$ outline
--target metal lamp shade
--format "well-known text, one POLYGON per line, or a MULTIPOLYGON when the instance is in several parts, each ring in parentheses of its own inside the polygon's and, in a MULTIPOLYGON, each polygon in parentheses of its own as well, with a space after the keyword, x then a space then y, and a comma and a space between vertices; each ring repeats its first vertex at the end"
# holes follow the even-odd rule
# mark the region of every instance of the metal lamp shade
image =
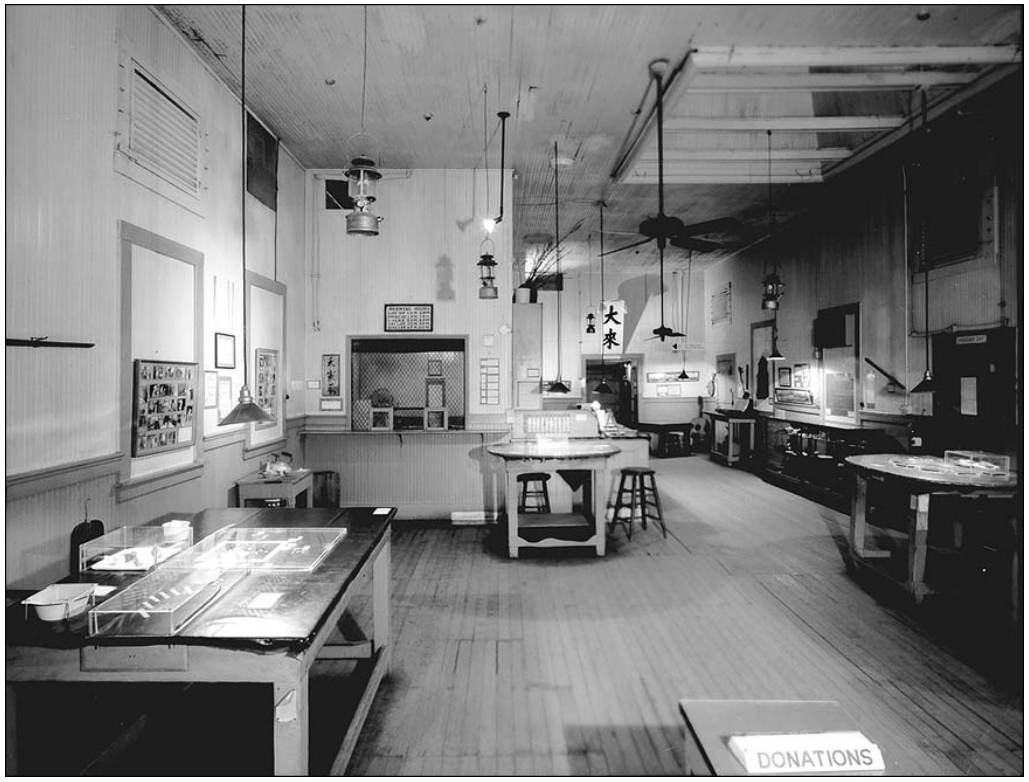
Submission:
POLYGON ((255 403, 248 386, 245 384, 240 388, 239 402, 229 413, 226 417, 219 422, 219 426, 246 423, 254 423, 267 422, 271 420, 269 414, 262 408, 255 403))

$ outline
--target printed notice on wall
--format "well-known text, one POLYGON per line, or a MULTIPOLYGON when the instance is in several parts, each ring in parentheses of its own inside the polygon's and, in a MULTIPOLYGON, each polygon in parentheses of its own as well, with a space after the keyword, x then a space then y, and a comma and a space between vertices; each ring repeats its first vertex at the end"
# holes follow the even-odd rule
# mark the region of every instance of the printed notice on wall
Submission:
POLYGON ((500 387, 500 362, 498 358, 482 358, 480 362, 480 405, 499 405, 500 401, 499 395, 500 387))
POLYGON ((433 304, 385 304, 384 328, 385 332, 401 332, 405 331, 424 332, 431 332, 433 328, 433 304))
POLYGON ((852 375, 843 373, 833 373, 826 376, 826 407, 829 415, 843 417, 852 416, 854 412, 854 380, 852 375))
POLYGON ((978 415, 977 402, 977 378, 974 376, 960 378, 960 414, 974 416, 978 415))

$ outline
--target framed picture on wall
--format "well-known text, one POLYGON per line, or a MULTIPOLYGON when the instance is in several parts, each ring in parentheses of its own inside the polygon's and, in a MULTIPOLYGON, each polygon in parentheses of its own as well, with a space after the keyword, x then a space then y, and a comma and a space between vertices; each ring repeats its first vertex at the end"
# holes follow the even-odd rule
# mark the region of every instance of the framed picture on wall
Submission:
POLYGON ((132 446, 131 457, 139 457, 191 447, 195 439, 195 415, 199 369, 197 363, 136 359, 134 363, 132 446))
POLYGON ((779 367, 777 370, 777 386, 781 388, 792 388, 793 384, 792 379, 792 370, 788 367, 779 367))
POLYGON ((279 408, 278 365, 278 350, 266 349, 255 349, 255 378, 254 399, 256 404, 267 412, 270 418, 268 422, 257 424, 257 428, 268 428, 277 425, 279 408))
POLYGON ((442 363, 442 359, 433 359, 431 358, 427 360, 427 375, 430 377, 441 377, 443 373, 442 363))
POLYGON ((322 396, 329 397, 340 397, 340 354, 322 354, 322 396))
POLYGON ((810 389, 810 364, 804 363, 799 363, 794 365, 793 370, 793 379, 794 387, 798 389, 810 389))
POLYGON ((215 367, 218 369, 235 369, 235 336, 230 334, 215 332, 215 367))

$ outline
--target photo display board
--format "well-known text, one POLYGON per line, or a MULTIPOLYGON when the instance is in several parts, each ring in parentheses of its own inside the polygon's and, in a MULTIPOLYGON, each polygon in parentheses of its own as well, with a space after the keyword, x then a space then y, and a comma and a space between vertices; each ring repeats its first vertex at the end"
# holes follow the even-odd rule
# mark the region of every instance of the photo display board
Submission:
POLYGON ((156 453, 190 447, 194 441, 195 403, 199 364, 193 363, 136 359, 134 363, 134 390, 132 452, 133 457, 147 456, 156 453))

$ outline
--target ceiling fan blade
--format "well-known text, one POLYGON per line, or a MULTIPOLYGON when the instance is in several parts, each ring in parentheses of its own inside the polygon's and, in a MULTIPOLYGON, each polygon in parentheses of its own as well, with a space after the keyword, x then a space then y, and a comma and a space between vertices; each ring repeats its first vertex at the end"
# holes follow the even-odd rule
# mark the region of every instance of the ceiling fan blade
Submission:
POLYGON ((671 238, 670 243, 677 248, 702 252, 711 252, 722 248, 722 245, 709 241, 688 236, 681 235, 671 238))
POLYGON ((611 255, 612 254, 636 247, 651 241, 651 237, 646 237, 636 242, 611 250, 601 253, 601 256, 611 255))
POLYGON ((741 225, 738 219, 730 217, 722 217, 683 226, 685 227, 679 234, 688 236, 699 235, 739 229, 741 225))

